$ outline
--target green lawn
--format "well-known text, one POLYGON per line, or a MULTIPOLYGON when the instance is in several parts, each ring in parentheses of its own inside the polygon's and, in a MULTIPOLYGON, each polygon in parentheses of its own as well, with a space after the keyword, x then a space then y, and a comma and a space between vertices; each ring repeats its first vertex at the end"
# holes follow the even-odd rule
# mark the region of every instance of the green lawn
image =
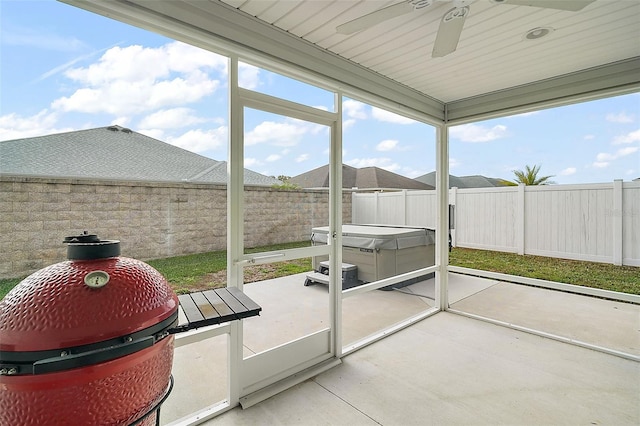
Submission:
POLYGON ((12 279, 6 279, 0 280, 0 299, 2 298, 12 289, 23 279, 20 278, 16 278, 12 279))
MULTIPOLYGON (((560 282, 640 295, 640 268, 599 263, 576 261, 527 255, 523 256, 515 254, 459 248, 454 248, 450 255, 450 261, 452 265, 560 282)), ((226 282, 226 250, 146 261, 164 275, 178 294, 202 289, 224 286, 226 282)), ((250 282, 279 277, 311 270, 311 260, 307 258, 291 261, 245 267, 245 282, 250 282)), ((247 250, 247 252, 270 251, 309 246, 309 241, 268 246, 247 250)), ((21 279, 0 280, 0 298, 10 291, 21 279)))
MULTIPOLYGON (((164 275, 178 294, 208 288, 224 287, 226 283, 226 250, 146 261, 164 275)), ((252 282, 270 278, 274 278, 312 270, 310 258, 271 264, 249 266, 244 268, 245 282, 252 282)), ((307 247, 311 244, 307 241, 264 246, 256 248, 246 249, 247 253, 263 251, 271 251, 303 247, 307 247)))
POLYGON ((454 248, 450 254, 450 264, 458 266, 545 280, 597 288, 625 293, 640 294, 640 268, 628 266, 617 266, 609 264, 569 260, 530 255, 526 255, 460 248, 454 248))

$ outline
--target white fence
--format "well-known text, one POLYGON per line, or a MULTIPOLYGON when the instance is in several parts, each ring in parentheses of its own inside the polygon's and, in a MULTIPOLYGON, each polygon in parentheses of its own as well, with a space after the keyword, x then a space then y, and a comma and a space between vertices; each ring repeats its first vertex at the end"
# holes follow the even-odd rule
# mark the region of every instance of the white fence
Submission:
MULTIPOLYGON (((609 263, 620 265, 640 266, 640 182, 624 182, 617 180, 612 183, 581 185, 559 185, 461 189, 453 188, 450 192, 450 204, 455 206, 452 235, 454 246, 609 263)), ((429 227, 434 228, 436 223, 436 202, 435 191, 403 191, 382 193, 353 193, 352 222, 429 227)))

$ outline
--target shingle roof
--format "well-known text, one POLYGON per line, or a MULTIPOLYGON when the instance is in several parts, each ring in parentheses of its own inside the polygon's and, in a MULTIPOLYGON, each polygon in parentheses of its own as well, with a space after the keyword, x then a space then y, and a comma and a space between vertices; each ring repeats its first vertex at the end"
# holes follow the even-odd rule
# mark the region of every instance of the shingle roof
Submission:
MULTIPOLYGON (((104 127, 8 141, 0 141, 0 173, 29 176, 153 181, 227 183, 226 162, 211 159, 119 126, 104 127)), ((255 185, 269 185, 281 183, 276 179, 245 169, 245 183, 255 185)))
MULTIPOLYGON (((356 168, 343 164, 342 168, 343 182, 343 188, 374 189, 390 188, 397 189, 410 189, 429 190, 434 189, 434 187, 377 167, 356 168)), ((291 178, 290 182, 298 185, 304 188, 320 188, 329 186, 329 164, 291 178)))
MULTIPOLYGON (((453 175, 449 175, 449 188, 457 187, 460 188, 472 188, 493 187, 504 186, 503 181, 499 179, 491 178, 479 175, 475 175, 458 177, 453 175)), ((416 178, 414 179, 420 182, 435 186, 435 171, 416 178)))

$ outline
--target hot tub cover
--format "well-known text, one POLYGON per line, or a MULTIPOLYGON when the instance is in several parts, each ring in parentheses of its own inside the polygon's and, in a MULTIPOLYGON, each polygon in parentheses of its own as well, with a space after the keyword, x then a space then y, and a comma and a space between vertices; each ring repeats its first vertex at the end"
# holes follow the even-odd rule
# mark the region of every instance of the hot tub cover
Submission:
MULTIPOLYGON (((417 228, 397 226, 345 224, 342 227, 342 242, 343 246, 368 249, 389 250, 394 250, 426 245, 435 245, 435 230, 426 228, 417 228)), ((311 240, 315 243, 323 244, 327 244, 329 232, 329 226, 312 228, 311 240)))

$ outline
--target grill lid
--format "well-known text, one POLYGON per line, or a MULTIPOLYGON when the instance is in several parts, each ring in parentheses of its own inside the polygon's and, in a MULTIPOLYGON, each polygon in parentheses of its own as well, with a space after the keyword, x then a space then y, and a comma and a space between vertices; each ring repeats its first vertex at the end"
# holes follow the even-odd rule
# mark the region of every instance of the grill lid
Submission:
POLYGON ((55 353, 92 351, 135 341, 130 336, 157 338, 158 331, 155 327, 166 321, 172 324, 177 316, 178 299, 163 276, 148 264, 134 259, 114 256, 119 250, 119 241, 99 240, 97 236, 85 234, 67 238, 71 260, 58 263, 42 269, 27 277, 0 301, 0 363, 16 356, 8 354, 19 352, 34 361, 45 359, 55 353), (139 335, 142 330, 151 330, 143 336, 139 335), (46 351, 39 355, 25 353, 46 351))

